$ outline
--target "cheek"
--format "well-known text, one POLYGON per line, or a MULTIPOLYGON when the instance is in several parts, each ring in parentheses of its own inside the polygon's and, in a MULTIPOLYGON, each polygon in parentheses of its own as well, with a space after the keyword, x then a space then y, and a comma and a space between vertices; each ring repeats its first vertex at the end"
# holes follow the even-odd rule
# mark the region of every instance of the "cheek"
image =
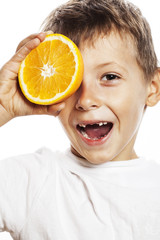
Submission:
POLYGON ((144 88, 141 87, 137 90, 136 85, 132 84, 127 84, 125 83, 120 86, 116 88, 116 87, 111 89, 111 88, 106 90, 105 97, 105 102, 108 106, 113 112, 116 116, 119 122, 130 123, 130 122, 138 120, 142 115, 143 110, 144 112, 145 100, 145 95, 144 88))
POLYGON ((121 125, 123 125, 124 129, 129 132, 132 131, 136 130, 138 126, 139 126, 143 116, 144 110, 144 106, 145 106, 143 97, 139 97, 138 94, 132 94, 132 93, 127 96, 119 101, 119 105, 117 102, 116 113, 119 119, 121 125))
POLYGON ((61 123, 65 129, 68 129, 70 126, 70 122, 71 122, 70 120, 73 113, 74 108, 72 96, 66 100, 65 101, 65 107, 60 113, 58 117, 61 123))

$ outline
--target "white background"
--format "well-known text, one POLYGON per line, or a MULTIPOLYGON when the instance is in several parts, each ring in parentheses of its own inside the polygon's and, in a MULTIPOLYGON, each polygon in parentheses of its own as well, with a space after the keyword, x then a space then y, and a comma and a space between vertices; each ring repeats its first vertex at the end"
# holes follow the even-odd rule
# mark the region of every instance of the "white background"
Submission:
MULTIPOLYGON (((69 142, 60 125, 57 118, 46 116, 30 116, 26 117, 16 118, 0 128, 0 159, 15 155, 34 151, 43 146, 47 146, 53 150, 62 150, 69 147, 69 142)), ((35 0, 30 0, 26 1, 22 0, 6 0, 0 2, 0 32, 1 30, 0 39, 0 67, 14 54, 16 47, 21 40, 32 33, 39 32, 40 26, 47 15, 56 7, 62 3, 67 2, 64 0, 47 0, 43 1, 35 0)), ((141 126, 135 147, 139 155, 143 155, 149 157, 153 157, 160 160, 160 102, 157 106, 148 109, 141 126)), ((159 61, 160 59, 160 4, 159 0, 145 1, 147 0, 132 0, 132 2, 139 6, 143 13, 150 23, 156 51, 159 61)), ((7 240, 11 239, 7 232, 0 234, 0 240, 7 240)))

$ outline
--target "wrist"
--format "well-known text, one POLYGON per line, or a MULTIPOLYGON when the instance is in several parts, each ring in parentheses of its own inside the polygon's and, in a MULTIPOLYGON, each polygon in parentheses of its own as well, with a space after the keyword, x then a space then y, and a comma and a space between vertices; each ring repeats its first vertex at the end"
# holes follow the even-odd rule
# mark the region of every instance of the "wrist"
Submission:
POLYGON ((13 118, 11 115, 11 114, 8 113, 2 105, 0 105, 0 128, 2 126, 13 118))

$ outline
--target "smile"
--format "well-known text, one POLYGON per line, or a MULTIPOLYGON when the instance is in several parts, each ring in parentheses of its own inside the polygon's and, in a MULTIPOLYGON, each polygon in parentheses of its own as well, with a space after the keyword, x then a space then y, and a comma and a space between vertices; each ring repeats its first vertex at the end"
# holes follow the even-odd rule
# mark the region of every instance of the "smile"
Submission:
POLYGON ((104 143, 108 138, 110 134, 113 127, 113 123, 111 122, 99 122, 95 123, 90 123, 84 124, 86 123, 81 123, 77 124, 76 129, 77 127, 78 132, 82 139, 83 140, 88 144, 91 145, 98 145, 104 143))

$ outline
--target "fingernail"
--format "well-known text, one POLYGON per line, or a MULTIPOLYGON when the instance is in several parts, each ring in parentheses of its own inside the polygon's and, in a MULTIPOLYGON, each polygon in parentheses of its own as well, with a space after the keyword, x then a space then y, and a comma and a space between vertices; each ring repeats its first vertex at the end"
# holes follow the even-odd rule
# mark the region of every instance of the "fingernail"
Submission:
POLYGON ((55 112, 57 113, 55 114, 59 114, 64 108, 65 106, 65 103, 63 103, 59 105, 59 110, 55 112))
POLYGON ((43 36, 46 35, 46 32, 41 32, 37 35, 43 36))
POLYGON ((44 32, 42 32, 38 34, 38 38, 43 41, 46 36, 46 33, 44 32))
POLYGON ((56 113, 56 115, 59 115, 61 111, 62 110, 58 110, 56 113))
POLYGON ((45 32, 47 35, 52 34, 53 34, 53 31, 50 30, 45 32))

